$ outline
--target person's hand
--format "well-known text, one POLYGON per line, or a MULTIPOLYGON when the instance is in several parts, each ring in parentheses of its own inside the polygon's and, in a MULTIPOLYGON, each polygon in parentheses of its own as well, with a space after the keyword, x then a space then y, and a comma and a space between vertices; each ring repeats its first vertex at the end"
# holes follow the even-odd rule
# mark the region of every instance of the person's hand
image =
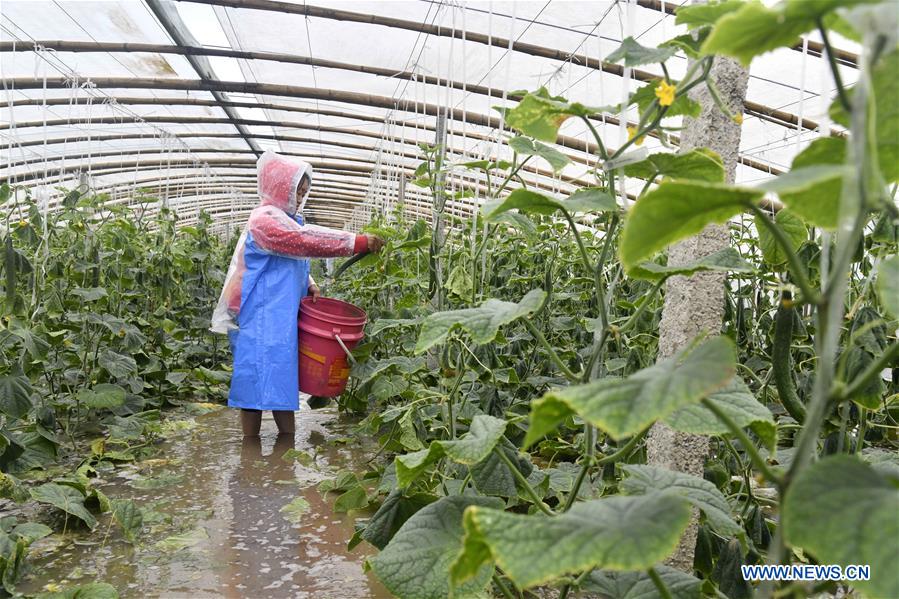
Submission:
POLYGON ((312 297, 313 303, 317 302, 321 294, 321 291, 317 284, 311 284, 308 289, 307 295, 312 297))
POLYGON ((379 237, 370 234, 366 234, 368 251, 371 253, 379 253, 385 244, 384 240, 379 237))

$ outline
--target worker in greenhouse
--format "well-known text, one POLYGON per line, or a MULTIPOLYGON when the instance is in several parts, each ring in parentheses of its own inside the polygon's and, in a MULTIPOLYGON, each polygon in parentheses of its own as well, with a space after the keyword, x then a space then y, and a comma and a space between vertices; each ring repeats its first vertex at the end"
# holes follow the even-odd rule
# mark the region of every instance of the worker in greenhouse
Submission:
POLYGON ((310 275, 309 258, 336 257, 381 250, 384 241, 374 235, 357 235, 344 231, 305 224, 302 214, 312 183, 312 167, 307 163, 266 151, 257 162, 257 185, 261 204, 252 211, 234 252, 220 297, 214 312, 210 331, 229 334, 233 356, 233 369, 228 402, 229 407, 239 408, 242 431, 245 436, 256 436, 260 433, 262 411, 271 410, 280 434, 293 434, 295 430, 294 412, 299 409, 298 346, 297 317, 301 299, 308 294, 315 300, 321 292, 310 275))

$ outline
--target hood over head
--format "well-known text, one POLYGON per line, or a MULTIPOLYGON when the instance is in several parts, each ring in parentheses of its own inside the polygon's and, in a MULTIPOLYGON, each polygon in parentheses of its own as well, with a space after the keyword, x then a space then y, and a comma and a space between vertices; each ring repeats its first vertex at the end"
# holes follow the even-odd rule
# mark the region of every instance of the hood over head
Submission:
POLYGON ((280 155, 267 150, 257 161, 257 173, 258 191, 260 198, 260 205, 268 205, 276 207, 291 215, 302 211, 310 192, 308 191, 297 206, 296 191, 304 174, 310 177, 310 190, 313 170, 311 165, 301 160, 280 155))

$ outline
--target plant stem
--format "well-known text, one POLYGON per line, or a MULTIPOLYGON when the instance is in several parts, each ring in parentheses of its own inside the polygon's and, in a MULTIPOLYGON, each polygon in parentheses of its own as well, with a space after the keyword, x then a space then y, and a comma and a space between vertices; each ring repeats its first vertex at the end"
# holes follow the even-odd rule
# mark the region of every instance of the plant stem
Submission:
POLYGON ((639 442, 645 435, 650 428, 646 428, 632 437, 626 444, 612 454, 599 459, 595 461, 595 466, 603 466, 614 463, 628 456, 639 442))
POLYGON ((565 599, 570 591, 572 586, 579 587, 583 580, 592 573, 593 569, 587 569, 580 574, 573 582, 567 583, 561 588, 559 599, 565 599))
POLYGON ((513 169, 503 182, 500 187, 495 193, 494 197, 498 197, 504 190, 508 184, 527 163, 533 156, 533 155, 526 157, 522 162, 513 169))
POLYGON ((713 64, 713 56, 708 56, 702 60, 694 63, 685 75, 677 89, 676 98, 686 95, 689 91, 707 79, 713 64), (688 81, 692 75, 701 66, 703 73, 695 79, 686 84, 683 84, 684 81, 688 81))
POLYGON ((636 197, 638 199, 642 197, 649 189, 659 175, 658 169, 652 176, 647 179, 641 190, 636 197))
POLYGON ((494 450, 500 458, 507 466, 511 471, 516 479, 521 485, 537 506, 543 513, 549 516, 554 516, 555 514, 542 500, 527 480, 521 473, 519 469, 505 453, 502 448, 496 447, 494 450))
POLYGON ((562 512, 567 512, 573 505, 579 493, 580 488, 587 475, 592 464, 595 447, 594 429, 589 423, 585 423, 584 428, 584 439, 586 451, 583 463, 577 478, 570 492, 562 509, 562 512))
POLYGON ((614 234, 619 221, 617 214, 614 214, 607 228, 605 237, 599 260, 594 269, 594 283, 599 312, 603 329, 607 329, 609 325, 609 321, 607 308, 604 296, 602 281, 602 272, 606 263, 614 234))
POLYGON ((751 483, 749 478, 751 469, 746 467, 739 453, 727 439, 722 439, 723 443, 734 458, 742 476, 742 484, 745 491, 741 490, 741 494, 747 495, 747 499, 741 511, 741 517, 745 518, 749 508, 751 500, 756 500, 752 492, 751 483))
POLYGON ((714 414, 730 431, 733 436, 739 440, 744 449, 749 456, 752 462, 765 478, 780 485, 782 481, 781 477, 775 473, 760 455, 755 445, 737 424, 713 402, 706 398, 702 400, 702 405, 714 414))
POLYGON ((816 23, 824 44, 828 60, 837 90, 840 103, 847 114, 851 112, 852 108, 846 91, 844 87, 828 36, 822 18, 818 16, 816 23))
MULTIPOLYGON (((818 363, 811 401, 808 407, 805 425, 801 430, 793 461, 784 482, 786 486, 810 463, 818 441, 818 435, 830 404, 830 398, 833 393, 834 363, 839 336, 849 263, 851 256, 863 227, 855 226, 848 239, 837 245, 840 251, 834 264, 834 270, 823 300, 818 309, 818 340, 816 349, 818 363)), ((863 221, 864 207, 862 203, 856 222, 863 221)))
POLYGON ((619 333, 625 332, 634 326, 639 318, 645 311, 652 302, 655 296, 664 284, 668 277, 664 277, 655 283, 650 292, 644 295, 643 301, 637 309, 628 319, 625 323, 618 328, 619 333))
POLYGON ((526 318, 522 320, 531 334, 543 348, 547 351, 552 361, 573 384, 580 380, 578 376, 573 373, 559 356, 555 350, 545 337, 530 320, 526 318))
POLYGON ((594 344, 594 350, 581 376, 581 383, 588 383, 594 376, 594 369, 603 351, 609 330, 604 328, 600 333, 594 344))
POLYGON ((516 599, 508 587, 497 573, 494 573, 492 579, 494 583, 500 590, 506 598, 511 599, 516 599))
POLYGON ((460 495, 465 493, 464 492, 466 487, 471 479, 472 475, 470 468, 460 487, 460 495))
POLYGON ((647 572, 662 599, 672 599, 670 592, 654 568, 649 568, 647 572))
POLYGON ((448 396, 447 402, 447 406, 448 418, 450 425, 450 439, 456 439, 455 416, 453 406, 453 396, 452 394, 448 396))
POLYGON ((856 454, 861 455, 863 449, 867 425, 867 409, 863 407, 859 407, 859 421, 858 433, 855 451, 856 454))
MULTIPOLYGON (((818 314, 820 332, 817 345, 818 363, 807 425, 802 429, 793 462, 787 476, 787 483, 798 475, 811 460, 817 443, 817 439, 829 402, 829 398, 833 393, 832 383, 834 375, 833 357, 835 356, 842 322, 842 313, 851 258, 857 243, 863 232, 866 219, 867 188, 866 181, 878 179, 871 176, 870 169, 877 170, 876 161, 870 157, 868 142, 872 134, 868 120, 869 104, 868 91, 871 87, 870 72, 873 59, 864 55, 852 101, 849 105, 850 127, 853 134, 847 147, 846 166, 861 165, 860 170, 850 170, 851 175, 845 178, 841 196, 841 215, 853 213, 854 220, 851 224, 851 232, 838 236, 838 253, 824 291, 825 301, 818 314)), ((866 46, 871 42, 866 38, 866 46)))
POLYGON ((584 424, 584 437, 587 442, 587 455, 570 492, 565 500, 565 504, 562 508, 562 512, 567 512, 573 505, 590 469, 595 466, 606 466, 628 456, 634 448, 640 441, 649 429, 640 432, 635 435, 626 443, 614 453, 606 456, 597 460, 593 458, 596 442, 593 438, 594 428, 588 424, 584 424), (591 433, 588 441, 587 434, 588 429, 591 433))
POLYGON ((574 221, 570 213, 565 209, 563 209, 563 213, 568 222, 569 222, 570 228, 577 242, 583 263, 588 273, 593 270, 590 259, 574 221))
POLYGON ((803 301, 818 305, 822 302, 821 294, 811 286, 806 270, 785 234, 763 210, 751 202, 748 206, 755 216, 770 232, 787 257, 791 273, 803 294, 803 301))
POLYGON ((499 225, 494 225, 490 227, 488 235, 485 236, 483 240, 479 245, 477 251, 475 255, 475 259, 479 258, 487 244, 488 241, 493 235, 496 231, 499 225))
POLYGON ((613 161, 624 153, 627 149, 650 131, 656 128, 668 110, 668 107, 662 107, 655 118, 646 126, 649 115, 653 113, 658 105, 658 99, 654 100, 643 114, 637 126, 634 135, 629 139, 610 156, 609 161, 613 161))
POLYGON ((608 154, 604 144, 597 130, 588 117, 584 116, 583 115, 582 119, 585 123, 593 135, 597 143, 598 148, 600 156, 603 160, 608 160, 608 154))

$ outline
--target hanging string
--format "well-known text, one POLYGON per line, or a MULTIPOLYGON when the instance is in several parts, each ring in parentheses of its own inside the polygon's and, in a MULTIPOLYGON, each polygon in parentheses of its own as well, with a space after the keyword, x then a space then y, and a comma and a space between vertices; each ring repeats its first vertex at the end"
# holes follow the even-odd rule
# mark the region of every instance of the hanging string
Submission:
MULTIPOLYGON (((450 109, 451 103, 451 94, 452 82, 455 80, 454 75, 454 55, 456 20, 456 9, 455 4, 452 4, 451 25, 451 35, 449 39, 450 46, 447 67, 447 76, 445 80, 445 101, 444 108, 446 115, 446 125, 444 135, 444 146, 442 150, 445 164, 451 160, 449 148, 451 144, 449 142, 451 133, 452 113, 450 109)), ((454 194, 456 190, 455 179, 451 170, 446 168, 444 193, 448 184, 450 191, 454 194)), ((450 206, 451 210, 454 208, 455 200, 447 202, 450 206)))
MULTIPOLYGON (((176 198, 179 206, 180 206, 183 195, 187 179, 183 177, 179 180, 178 188, 176 194, 176 198)), ((190 160, 190 156, 185 156, 185 160, 190 160)))
MULTIPOLYGON (((509 83, 511 76, 511 69, 513 58, 513 50, 516 26, 517 22, 517 3, 512 3, 512 13, 510 25, 510 32, 506 54, 506 66, 502 90, 502 105, 504 109, 506 108, 509 83)), ((504 131, 504 119, 502 117, 497 135, 497 142, 501 144, 504 131)))
POLYGON ((164 195, 162 199, 162 208, 168 208, 169 187, 171 174, 172 145, 169 142, 169 138, 166 138, 164 146, 164 152, 166 156, 166 163, 165 188, 164 195))
POLYGON ((37 54, 42 60, 35 60, 35 68, 36 72, 39 65, 42 67, 42 103, 41 107, 43 138, 43 152, 44 160, 43 177, 45 181, 49 173, 49 164, 47 128, 47 97, 48 93, 47 84, 47 64, 42 55, 46 49, 35 45, 35 50, 37 54))
POLYGON ((807 36, 802 36, 802 57, 800 73, 799 97, 796 128, 797 132, 795 139, 795 152, 798 154, 801 148, 801 144, 803 135, 803 130, 802 125, 804 112, 805 98, 806 70, 808 59, 808 40, 807 36))
MULTIPOLYGON (((820 107, 818 117, 818 122, 819 126, 818 135, 825 137, 830 135, 831 129, 831 121, 829 112, 830 98, 833 94, 827 93, 831 80, 831 73, 829 63, 825 56, 821 56, 818 61, 819 67, 819 88, 822 92, 818 94, 819 103, 820 107)), ((805 40, 803 44, 803 49, 807 50, 807 43, 805 40)))
MULTIPOLYGON (((624 67, 623 72, 621 103, 622 107, 619 117, 619 147, 623 145, 627 142, 628 101, 630 93, 631 71, 631 67, 624 67)), ((633 35, 634 23, 634 5, 632 0, 626 0, 625 10, 626 12, 624 30, 621 34, 621 39, 625 39, 633 35)), ((626 185, 623 180, 619 190, 620 196, 620 206, 627 206, 627 194, 626 185)))
MULTIPOLYGON (((605 93, 604 95, 605 72, 601 69, 598 70, 599 80, 599 106, 605 106, 605 93)), ((597 56, 600 63, 603 59, 603 42, 602 35, 597 34, 597 56)), ((605 134, 607 125, 606 118, 606 112, 604 109, 601 113, 601 118, 602 126, 600 130, 602 135, 605 134)), ((598 175, 599 165, 601 159, 597 151, 596 159, 594 166, 598 175)), ((608 14, 608 10, 600 21, 601 22, 608 14)))
MULTIPOLYGON (((87 142, 86 155, 87 155, 88 185, 90 189, 90 176, 92 172, 92 132, 91 123, 93 115, 93 95, 88 91, 85 93, 86 99, 87 142)), ((88 78, 81 86, 81 89, 91 90, 96 88, 95 84, 88 78)))
MULTIPOLYGON (((467 40, 466 9, 462 5, 461 10, 462 50, 462 87, 463 99, 467 94, 467 40)), ((467 102, 462 102, 462 123, 461 138, 462 154, 461 158, 462 162, 468 162, 470 159, 468 151, 467 130, 467 102)), ((478 211, 479 205, 476 194, 471 206, 471 215, 473 219, 472 232, 472 242, 474 242, 476 234, 475 226, 476 222, 476 215, 478 211)), ((468 178, 474 188, 477 179, 473 176, 469 174, 468 178)), ((464 175, 462 178, 463 186, 466 178, 464 175)))
MULTIPOLYGON (((10 113, 10 124, 8 148, 8 155, 11 162, 13 154, 13 145, 15 137, 15 126, 16 120, 13 113, 13 103, 11 89, 7 86, 7 82, 6 78, 2 78, 5 93, 10 113)), ((15 52, 16 40, 13 40, 13 64, 15 60, 15 52)), ((13 175, 10 182, 14 187, 16 179, 15 175, 13 175)))

